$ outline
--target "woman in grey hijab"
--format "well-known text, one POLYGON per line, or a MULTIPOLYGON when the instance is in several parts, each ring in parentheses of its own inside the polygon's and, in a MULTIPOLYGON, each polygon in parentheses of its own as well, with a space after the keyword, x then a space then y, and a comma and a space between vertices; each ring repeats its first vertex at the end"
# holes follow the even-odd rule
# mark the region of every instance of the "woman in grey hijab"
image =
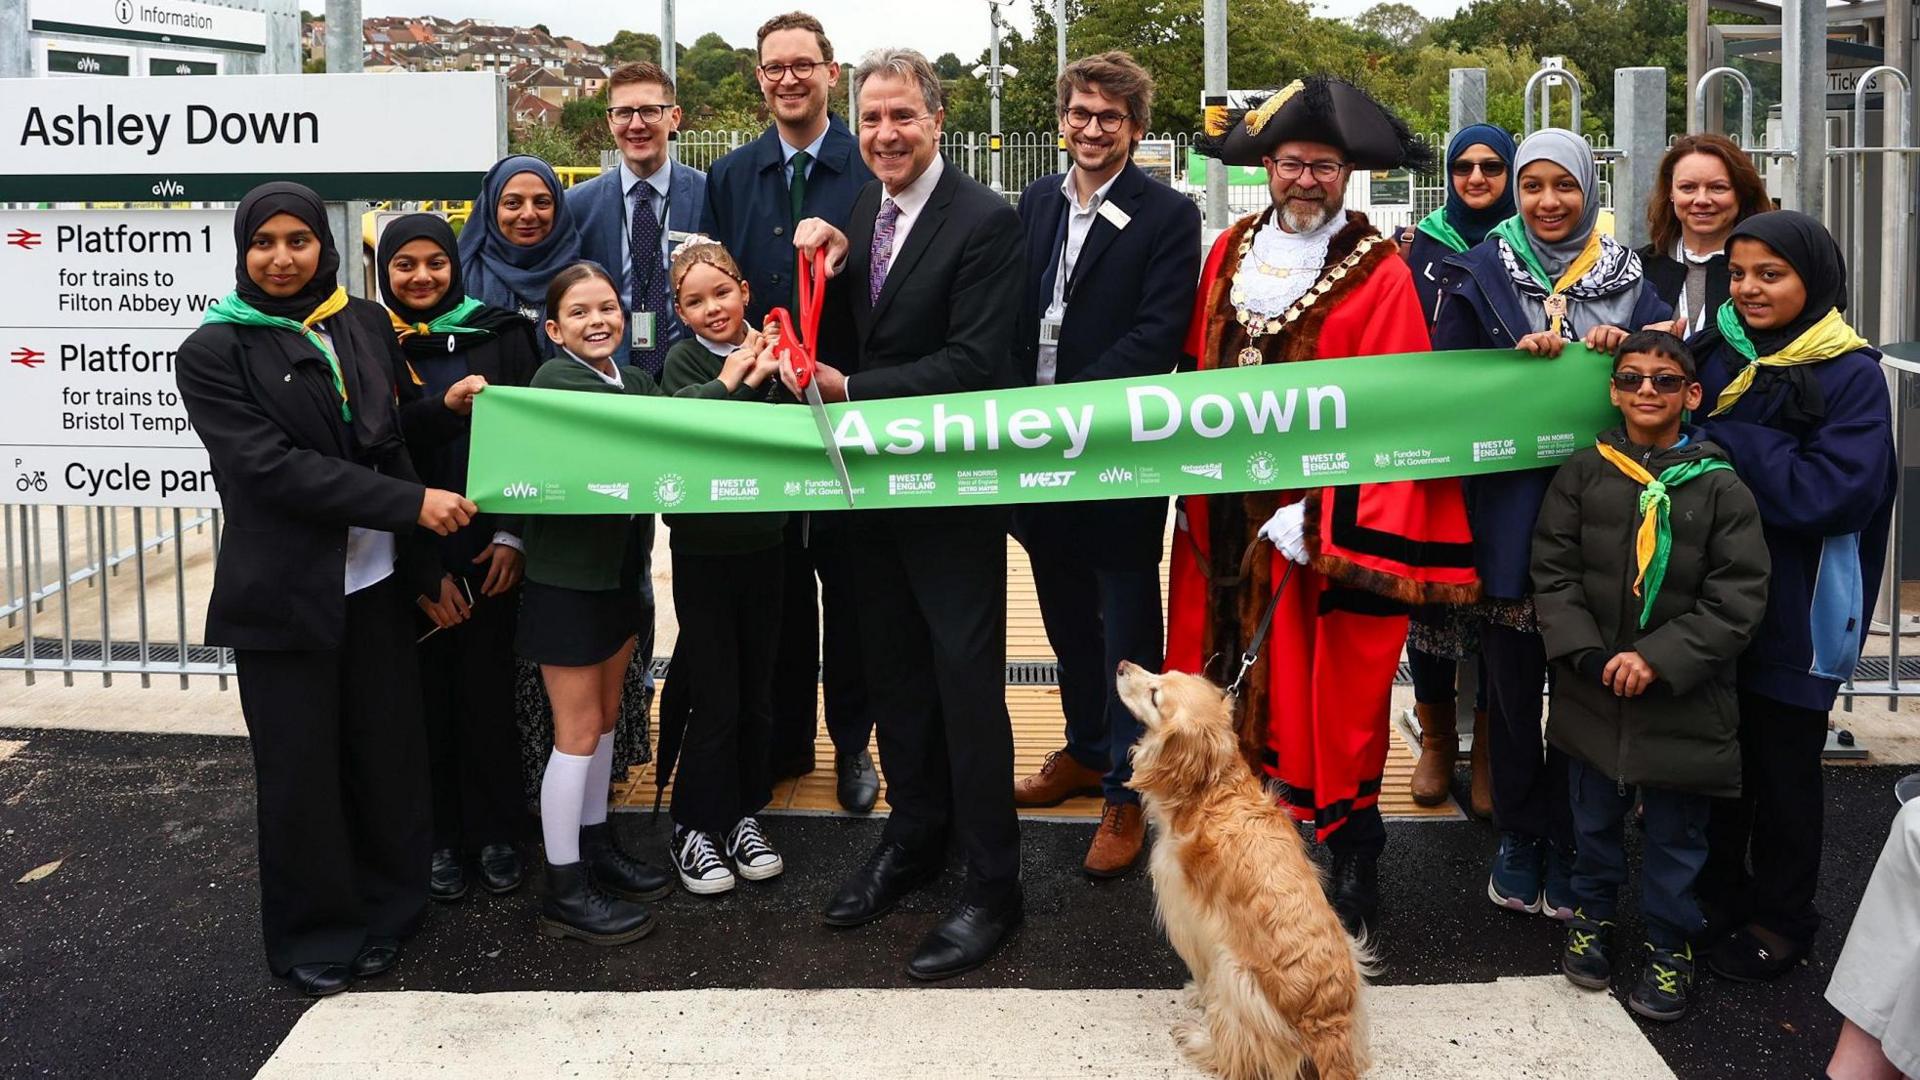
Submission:
MULTIPOLYGON (((1437 349, 1517 348, 1538 357, 1559 358, 1569 341, 1608 353, 1632 330, 1670 322, 1673 311, 1644 278, 1638 256, 1596 229, 1600 212, 1595 164, 1590 146, 1571 130, 1545 129, 1526 138, 1515 156, 1518 215, 1495 226, 1480 245, 1444 259, 1433 342, 1437 349)), ((1570 884, 1572 831, 1565 756, 1543 744, 1541 693, 1547 661, 1532 607, 1530 574, 1532 530, 1555 469, 1551 467, 1469 478, 1463 483, 1483 592, 1481 646, 1485 666, 1494 821, 1502 836, 1487 885, 1489 898, 1499 906, 1566 920, 1574 914, 1570 884)), ((1583 357, 1560 360, 1566 378, 1589 380, 1598 396, 1610 369, 1583 357)))

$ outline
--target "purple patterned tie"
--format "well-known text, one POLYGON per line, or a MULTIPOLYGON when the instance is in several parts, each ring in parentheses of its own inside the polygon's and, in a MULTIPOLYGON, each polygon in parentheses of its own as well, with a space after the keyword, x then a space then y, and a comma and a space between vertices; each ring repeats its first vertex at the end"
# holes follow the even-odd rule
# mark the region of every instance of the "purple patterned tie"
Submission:
POLYGON ((895 227, 899 216, 899 208, 893 199, 886 198, 877 216, 870 251, 870 306, 876 304, 884 285, 894 248, 895 227))

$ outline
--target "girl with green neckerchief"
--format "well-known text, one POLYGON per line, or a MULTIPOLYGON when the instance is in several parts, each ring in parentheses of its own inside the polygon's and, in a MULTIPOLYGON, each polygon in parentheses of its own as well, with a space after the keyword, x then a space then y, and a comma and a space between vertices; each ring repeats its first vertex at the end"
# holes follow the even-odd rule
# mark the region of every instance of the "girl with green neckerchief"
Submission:
MULTIPOLYGON (((428 889, 436 901, 457 902, 467 891, 470 872, 490 894, 510 892, 520 885, 524 871, 514 843, 528 825, 515 712, 513 640, 521 596, 522 526, 517 518, 485 513, 436 545, 440 568, 462 585, 454 600, 468 615, 460 625, 438 632, 423 623, 419 651, 433 800, 433 850, 428 889)), ((517 313, 487 304, 466 292, 452 228, 438 215, 421 213, 395 219, 381 232, 376 262, 378 283, 402 357, 394 376, 408 445, 422 476, 435 485, 466 490, 472 396, 486 386, 527 386, 541 362, 533 324, 517 313)))
POLYGON ((177 353, 176 378, 186 410, 207 452, 225 515, 204 642, 234 649, 241 704, 256 768, 261 905, 269 967, 305 994, 323 997, 389 971, 424 914, 430 821, 412 607, 445 626, 461 617, 446 600, 452 584, 417 537, 422 529, 446 536, 467 525, 477 511, 461 494, 421 483, 402 439, 392 374, 396 349, 386 313, 378 304, 347 297, 336 278, 339 259, 319 196, 301 185, 277 181, 252 190, 235 210, 236 289, 214 307, 177 353))
POLYGON ((1750 217, 1732 230, 1727 247, 1731 297, 1692 344, 1701 357, 1702 406, 1695 418, 1755 494, 1773 567, 1766 615, 1737 671, 1743 780, 1740 797, 1716 803, 1709 835, 1710 855, 1701 890, 1722 936, 1706 958, 1717 973, 1738 980, 1770 979, 1796 966, 1806 955, 1822 920, 1813 904, 1821 858, 1823 796, 1821 763, 1832 705, 1843 682, 1852 675, 1870 623, 1884 565, 1897 473, 1888 390, 1876 353, 1845 321, 1847 272, 1840 248, 1817 220, 1795 211, 1774 211, 1750 217))

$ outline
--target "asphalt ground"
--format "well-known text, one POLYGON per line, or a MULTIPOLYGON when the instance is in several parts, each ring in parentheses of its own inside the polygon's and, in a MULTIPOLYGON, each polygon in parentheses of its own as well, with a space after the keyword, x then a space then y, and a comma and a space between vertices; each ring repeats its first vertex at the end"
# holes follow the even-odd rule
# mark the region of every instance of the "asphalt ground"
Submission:
MULTIPOLYGON (((250 760, 242 739, 13 729, 3 736, 26 744, 0 762, 0 1076, 251 1077, 311 1004, 268 976, 259 941, 250 760), (19 880, 56 859, 59 867, 29 882, 19 880)), ((405 990, 456 991, 908 987, 904 959, 957 893, 954 870, 881 923, 850 931, 828 930, 815 914, 838 879, 861 860, 878 835, 878 822, 841 817, 780 816, 767 826, 789 865, 784 877, 708 901, 677 893, 659 906, 660 930, 640 944, 609 950, 544 939, 533 931, 534 889, 435 908, 392 976, 356 987, 355 994, 405 990)), ((1774 984, 1744 986, 1706 977, 1693 1015, 1672 1026, 1640 1022, 1648 1039, 1680 1078, 1820 1076, 1840 1023, 1821 994, 1896 807, 1890 791, 1902 767, 1833 767, 1827 771, 1827 849, 1819 903, 1830 919, 1809 963, 1774 984)), ((1483 897, 1492 830, 1474 821, 1390 822, 1382 917, 1375 934, 1382 984, 1472 984, 1555 972, 1562 933, 1550 920, 1501 912, 1483 897)), ((1178 987, 1185 972, 1153 925, 1150 887, 1143 873, 1096 884, 1077 872, 1093 825, 1026 821, 1022 826, 1028 921, 1001 958, 950 986, 1062 989, 1178 987)), ((641 814, 616 818, 629 847, 658 859, 663 827, 641 814)), ((1624 943, 1638 940, 1630 898, 1622 915, 1624 943)), ((1591 1075, 1608 1076, 1606 1061, 1594 1061, 1591 1075)))

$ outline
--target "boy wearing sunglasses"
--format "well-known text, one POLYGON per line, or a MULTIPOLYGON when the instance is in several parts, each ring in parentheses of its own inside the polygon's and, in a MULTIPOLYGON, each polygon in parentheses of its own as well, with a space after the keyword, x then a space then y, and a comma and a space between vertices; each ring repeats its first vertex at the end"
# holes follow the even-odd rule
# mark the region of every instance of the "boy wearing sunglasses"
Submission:
POLYGON ((1684 420, 1702 401, 1693 358, 1683 342, 1662 331, 1642 331, 1628 336, 1616 351, 1609 393, 1624 422, 1569 459, 1553 480, 1535 530, 1531 570, 1537 614, 1553 673, 1547 738, 1570 758, 1569 788, 1578 849, 1570 885, 1578 903, 1561 958, 1565 977, 1583 989, 1607 989, 1613 970, 1612 934, 1618 894, 1627 877, 1622 825, 1639 794, 1645 821, 1640 910, 1648 956, 1628 1005, 1651 1020, 1676 1020, 1686 1011, 1693 972, 1692 942, 1706 927, 1693 887, 1705 860, 1710 799, 1737 795, 1741 777, 1733 661, 1743 652, 1764 611, 1769 561, 1754 497, 1732 470, 1723 452, 1684 420))

